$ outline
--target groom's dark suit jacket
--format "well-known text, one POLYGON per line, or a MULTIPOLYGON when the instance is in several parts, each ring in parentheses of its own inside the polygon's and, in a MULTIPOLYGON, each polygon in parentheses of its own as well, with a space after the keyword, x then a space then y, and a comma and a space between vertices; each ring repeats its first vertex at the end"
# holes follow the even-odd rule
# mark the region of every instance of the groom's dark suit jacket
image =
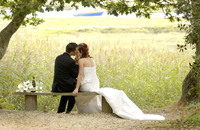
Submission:
POLYGON ((54 76, 54 78, 52 86, 52 92, 71 92, 75 89, 76 83, 76 79, 78 75, 78 65, 75 64, 75 62, 68 53, 64 53, 58 56, 57 57, 55 61, 54 76))

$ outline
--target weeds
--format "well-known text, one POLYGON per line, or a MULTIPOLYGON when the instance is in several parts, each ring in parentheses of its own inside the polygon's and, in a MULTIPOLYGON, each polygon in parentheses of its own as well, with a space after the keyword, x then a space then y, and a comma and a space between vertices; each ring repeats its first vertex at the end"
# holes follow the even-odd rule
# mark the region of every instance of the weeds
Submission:
MULTIPOLYGON (((54 61, 56 57, 64 52, 66 44, 73 41, 79 43, 84 42, 88 44, 90 48, 90 53, 96 62, 97 68, 97 74, 100 80, 100 87, 110 87, 122 90, 126 93, 131 100, 142 109, 151 109, 165 106, 175 102, 180 98, 182 82, 189 70, 188 63, 192 61, 191 54, 194 53, 190 50, 182 53, 178 52, 176 45, 184 42, 183 38, 184 34, 180 32, 171 30, 162 32, 162 29, 170 29, 171 25, 162 24, 166 22, 164 19, 149 21, 148 25, 144 23, 139 24, 139 19, 125 19, 118 19, 119 23, 114 20, 109 18, 105 19, 97 19, 93 19, 88 23, 86 19, 47 19, 45 24, 40 25, 36 28, 30 27, 20 29, 11 40, 6 54, 0 62, 0 94, 4 100, 5 104, 15 105, 9 109, 14 109, 23 110, 24 100, 22 96, 13 95, 13 93, 16 89, 18 84, 24 81, 32 79, 32 76, 36 76, 36 80, 42 81, 44 85, 44 91, 50 91, 53 80, 54 66, 54 61), (147 29, 152 30, 148 33, 142 32, 128 32, 120 30, 116 31, 118 28, 114 29, 115 34, 111 31, 101 33, 101 31, 87 32, 77 32, 80 26, 86 27, 88 24, 97 26, 118 26, 118 24, 127 27, 132 26, 140 27, 141 31, 147 29), (63 30, 68 29, 69 33, 57 32, 57 30, 63 30), (165 27, 156 26, 158 21, 165 27), (51 28, 51 32, 47 30, 51 28)), ((56 110, 59 102, 59 97, 54 97, 38 96, 39 110, 56 110)), ((128 30, 135 30, 131 27, 128 30)))

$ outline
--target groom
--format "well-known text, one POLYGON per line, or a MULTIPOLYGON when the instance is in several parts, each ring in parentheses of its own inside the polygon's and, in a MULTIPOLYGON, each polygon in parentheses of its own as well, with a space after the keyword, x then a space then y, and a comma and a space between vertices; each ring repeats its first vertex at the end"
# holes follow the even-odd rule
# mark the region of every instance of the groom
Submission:
MULTIPOLYGON (((75 60, 72 59, 71 56, 74 56, 76 51, 77 44, 72 42, 66 46, 66 52, 58 56, 57 57, 55 61, 54 72, 54 78, 52 86, 52 92, 71 92, 75 89, 76 83, 76 79, 78 75, 78 65, 76 65, 75 60)), ((66 112, 66 113, 70 113, 75 104, 75 100, 74 96, 62 96, 60 100, 59 106, 57 112, 57 113, 61 113, 65 111, 66 105, 68 100, 68 106, 66 112)))

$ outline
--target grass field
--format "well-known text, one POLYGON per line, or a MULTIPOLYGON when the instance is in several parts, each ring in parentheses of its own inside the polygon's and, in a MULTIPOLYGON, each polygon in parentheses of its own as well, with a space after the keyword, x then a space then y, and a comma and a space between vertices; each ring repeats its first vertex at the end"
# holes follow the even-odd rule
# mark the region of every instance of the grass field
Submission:
MULTIPOLYGON (((189 70, 189 62, 193 62, 191 56, 194 52, 190 48, 184 52, 179 52, 177 49, 177 44, 184 44, 184 32, 180 32, 177 27, 177 23, 171 23, 167 20, 160 18, 153 18, 149 20, 142 18, 126 18, 104 17, 94 17, 90 18, 75 18, 45 19, 46 22, 36 27, 29 26, 25 27, 21 27, 18 31, 12 38, 6 54, 1 61, 0 68, 0 93, 2 96, 1 100, 4 108, 23 110, 23 97, 11 94, 16 90, 18 83, 31 79, 33 75, 39 80, 44 83, 44 90, 50 91, 53 79, 54 63, 56 56, 64 52, 66 44, 73 41, 79 43, 84 42, 88 44, 90 48, 90 52, 97 64, 97 73, 100 80, 100 87, 110 87, 123 90, 136 105, 143 109, 150 109, 167 106, 175 102, 180 98, 181 92, 181 86, 183 81, 189 70)), ((50 110, 56 110, 59 102, 59 97, 53 97, 41 96, 39 99, 39 110, 47 109, 50 110)), ((7 21, 2 21, 0 18, 0 30, 7 24, 7 21)))

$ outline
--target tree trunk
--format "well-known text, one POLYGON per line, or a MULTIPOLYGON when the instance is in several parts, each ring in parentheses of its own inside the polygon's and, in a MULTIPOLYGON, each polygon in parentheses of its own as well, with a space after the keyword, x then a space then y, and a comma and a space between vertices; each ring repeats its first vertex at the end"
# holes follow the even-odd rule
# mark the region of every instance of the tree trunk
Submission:
POLYGON ((9 44, 10 39, 12 36, 18 29, 22 23, 26 16, 26 14, 22 14, 21 16, 15 17, 13 19, 0 33, 0 60, 1 60, 3 56, 4 56, 6 51, 9 44))
POLYGON ((193 64, 191 69, 189 73, 186 77, 183 82, 182 89, 182 95, 180 100, 179 101, 178 105, 180 106, 184 106, 190 103, 198 103, 200 100, 200 63, 200 16, 199 11, 200 13, 200 8, 196 5, 199 5, 199 2, 197 2, 194 0, 191 1, 192 9, 192 17, 190 20, 191 27, 192 31, 192 37, 191 37, 195 42, 192 44, 196 45, 195 60, 194 64, 193 64))
MULTIPOLYGON (((179 106, 183 106, 187 105, 191 103, 198 103, 200 101, 200 97, 199 93, 200 89, 200 43, 197 43, 196 46, 196 54, 195 63, 192 67, 190 71, 186 77, 183 82, 182 89, 182 94, 181 99, 180 99, 178 104, 179 106)), ((200 41, 199 39, 198 41, 200 41)))
POLYGON ((193 70, 190 70, 190 71, 186 77, 183 82, 182 89, 182 94, 181 98, 178 103, 178 106, 183 106, 187 105, 191 103, 194 103, 199 101, 198 89, 199 85, 198 86, 198 81, 193 70))

